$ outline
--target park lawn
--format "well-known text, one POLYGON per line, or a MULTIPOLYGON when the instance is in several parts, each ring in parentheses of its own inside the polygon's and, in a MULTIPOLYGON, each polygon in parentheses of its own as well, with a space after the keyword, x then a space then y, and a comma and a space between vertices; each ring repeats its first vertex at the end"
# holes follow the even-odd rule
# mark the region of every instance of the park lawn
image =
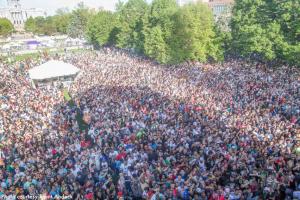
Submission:
POLYGON ((69 102, 71 100, 73 99, 71 98, 68 91, 66 90, 68 89, 64 89, 63 92, 63 93, 65 100, 69 102))
MULTIPOLYGON (((38 59, 41 55, 41 52, 37 52, 33 53, 27 53, 23 54, 15 55, 13 61, 12 61, 13 63, 17 62, 24 61, 29 58, 34 60, 38 59)), ((48 49, 44 49, 44 51, 48 52, 49 55, 55 55, 56 53, 59 54, 64 54, 64 50, 62 49, 57 50, 53 51, 51 51, 48 49)), ((92 50, 82 49, 70 49, 66 51, 68 52, 75 53, 79 53, 87 51, 91 51, 92 50)), ((11 56, 5 56, 3 58, 7 59, 11 56)))
POLYGON ((30 54, 26 54, 16 55, 15 58, 15 62, 24 61, 29 58, 32 59, 36 59, 41 55, 38 53, 28 53, 30 54))

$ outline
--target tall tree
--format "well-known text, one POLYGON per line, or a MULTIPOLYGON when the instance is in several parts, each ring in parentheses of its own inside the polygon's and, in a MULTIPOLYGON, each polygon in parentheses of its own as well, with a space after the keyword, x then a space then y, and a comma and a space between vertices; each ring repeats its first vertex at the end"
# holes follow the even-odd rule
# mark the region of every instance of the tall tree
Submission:
POLYGON ((143 20, 148 9, 148 5, 146 1, 144 0, 130 0, 125 3, 121 2, 120 1, 117 5, 117 12, 118 20, 119 22, 117 27, 118 31, 117 40, 117 46, 123 48, 129 48, 134 50, 138 52, 143 52, 144 48, 143 43, 144 45, 144 37, 142 32, 143 26, 143 20))
POLYGON ((215 60, 219 60, 222 56, 222 52, 220 46, 216 40, 216 36, 214 30, 214 21, 212 12, 210 8, 206 5, 202 3, 195 4, 189 4, 179 9, 175 16, 175 25, 172 50, 174 55, 172 57, 175 62, 192 61, 200 61, 205 62, 208 58, 212 58, 215 60))
POLYGON ((217 17, 215 19, 214 31, 216 35, 215 41, 218 43, 221 51, 223 50, 223 56, 222 54, 223 59, 225 56, 232 56, 232 40, 231 29, 230 25, 232 14, 231 16, 232 10, 232 5, 230 5, 217 17))
POLYGON ((83 3, 79 3, 77 9, 73 11, 71 17, 70 22, 68 26, 67 31, 68 35, 73 38, 81 38, 85 36, 85 32, 88 21, 91 16, 91 14, 88 8, 87 9, 83 3))
POLYGON ((145 54, 150 57, 153 58, 162 63, 166 63, 170 62, 171 58, 171 48, 170 44, 172 40, 172 35, 174 28, 174 18, 175 14, 179 8, 175 0, 154 0, 151 5, 147 21, 147 25, 144 26, 145 44, 144 48, 145 50, 145 54))
POLYGON ((43 34, 48 35, 52 35, 57 32, 54 19, 52 18, 54 17, 46 17, 44 20, 43 27, 42 25, 43 29, 43 34))
POLYGON ((95 45, 99 45, 100 46, 108 44, 111 44, 115 42, 112 38, 111 36, 114 28, 115 28, 117 20, 116 19, 116 15, 109 11, 100 11, 97 15, 93 16, 89 22, 88 22, 86 35, 87 35, 88 40, 95 45))
POLYGON ((14 29, 13 25, 8 19, 4 18, 0 18, 0 35, 2 36, 6 36, 10 35, 13 31, 14 29))
MULTIPOLYGON (((268 13, 270 19, 274 21, 274 17, 277 23, 280 27, 282 36, 282 41, 279 43, 280 47, 276 55, 281 59, 291 64, 295 64, 300 66, 300 60, 298 59, 300 56, 300 4, 299 0, 292 0, 288 1, 277 2, 273 1, 268 2, 269 6, 273 9, 268 13)), ((278 43, 278 41, 273 41, 278 43)))
POLYGON ((31 17, 27 19, 25 23, 25 29, 28 33, 29 32, 35 33, 37 29, 36 22, 34 18, 32 17, 31 17))
POLYGON ((300 4, 298 0, 284 1, 280 2, 274 1, 270 1, 256 0, 252 1, 244 0, 236 0, 233 10, 233 14, 231 26, 232 30, 232 45, 236 52, 247 57, 254 55, 263 61, 282 60, 294 64, 300 64, 300 62, 295 58, 300 56, 300 21, 299 23, 300 4))
POLYGON ((258 54, 267 59, 271 59, 275 57, 273 49, 273 44, 268 35, 267 28, 266 30, 264 25, 259 22, 262 16, 260 15, 259 8, 265 7, 265 1, 261 0, 247 1, 249 0, 237 0, 233 9, 232 26, 233 46, 241 55, 245 56, 249 56, 252 54, 258 54))
POLYGON ((164 38, 164 34, 161 27, 157 26, 151 28, 151 32, 148 32, 147 35, 145 42, 145 52, 149 57, 153 58, 158 61, 162 63, 166 63, 169 62, 169 53, 168 55, 169 48, 164 38))
POLYGON ((70 22, 71 16, 71 15, 68 10, 69 9, 65 9, 61 8, 56 11, 56 15, 53 16, 54 23, 56 28, 56 31, 60 33, 65 34, 67 33, 67 29, 70 22))

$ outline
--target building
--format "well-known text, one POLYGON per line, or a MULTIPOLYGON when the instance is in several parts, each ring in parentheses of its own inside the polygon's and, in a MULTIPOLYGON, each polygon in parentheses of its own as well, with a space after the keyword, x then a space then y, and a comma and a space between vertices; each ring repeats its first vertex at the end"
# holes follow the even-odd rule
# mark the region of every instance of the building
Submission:
POLYGON ((20 0, 7 0, 7 7, 4 8, 0 8, 0 18, 6 18, 10 20, 14 26, 16 30, 22 30, 24 29, 24 25, 27 19, 31 17, 36 17, 41 16, 45 17, 46 16, 46 12, 40 9, 35 8, 31 8, 27 9, 28 8, 23 8, 20 2, 20 0))
POLYGON ((225 15, 231 12, 231 8, 234 2, 234 0, 209 0, 207 3, 209 7, 211 7, 213 11, 213 14, 217 17, 218 17, 225 14, 225 15))
POLYGON ((180 6, 182 6, 189 3, 194 3, 198 1, 196 0, 177 0, 177 4, 180 6))
POLYGON ((227 13, 230 11, 230 8, 234 2, 234 0, 177 0, 178 5, 181 6, 185 5, 186 4, 191 3, 202 2, 208 4, 208 6, 212 8, 214 16, 217 17, 221 16, 222 14, 227 13))

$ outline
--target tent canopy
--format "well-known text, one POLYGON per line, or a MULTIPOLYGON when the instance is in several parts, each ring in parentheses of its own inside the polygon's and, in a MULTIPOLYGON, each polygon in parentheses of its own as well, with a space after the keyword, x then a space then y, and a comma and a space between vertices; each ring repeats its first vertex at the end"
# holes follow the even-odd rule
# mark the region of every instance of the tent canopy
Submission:
POLYGON ((61 77, 68 76, 76 75, 80 70, 76 67, 71 64, 60 61, 55 60, 51 60, 39 66, 33 68, 29 70, 29 75, 32 80, 43 80, 48 79, 61 77))
POLYGON ((29 45, 37 45, 41 43, 37 41, 32 40, 34 41, 27 41, 26 44, 29 45))
POLYGON ((11 46, 8 44, 6 44, 2 46, 2 49, 9 49, 11 46))

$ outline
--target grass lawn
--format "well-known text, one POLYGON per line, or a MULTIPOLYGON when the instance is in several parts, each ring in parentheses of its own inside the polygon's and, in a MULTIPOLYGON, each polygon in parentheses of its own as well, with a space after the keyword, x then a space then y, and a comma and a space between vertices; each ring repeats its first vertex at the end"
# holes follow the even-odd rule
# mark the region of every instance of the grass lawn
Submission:
POLYGON ((15 58, 15 62, 22 61, 24 61, 29 58, 33 59, 37 59, 40 55, 39 53, 31 53, 27 54, 17 55, 13 58, 15 58))
MULTIPOLYGON (((24 61, 29 58, 34 60, 38 59, 41 55, 40 51, 35 53, 27 53, 18 55, 14 55, 13 58, 13 63, 15 62, 24 61)), ((45 50, 41 50, 41 52, 45 51, 48 52, 49 55, 55 55, 56 53, 59 54, 64 54, 64 50, 62 49, 57 50, 53 51, 51 51, 48 49, 43 49, 45 50)), ((70 53, 78 53, 87 51, 91 51, 92 50, 82 49, 68 49, 67 52, 70 53)), ((3 56, 3 59, 7 59, 11 56, 3 56)))
POLYGON ((69 102, 71 99, 72 101, 72 99, 69 94, 66 88, 65 90, 64 88, 63 93, 65 100, 69 102))

